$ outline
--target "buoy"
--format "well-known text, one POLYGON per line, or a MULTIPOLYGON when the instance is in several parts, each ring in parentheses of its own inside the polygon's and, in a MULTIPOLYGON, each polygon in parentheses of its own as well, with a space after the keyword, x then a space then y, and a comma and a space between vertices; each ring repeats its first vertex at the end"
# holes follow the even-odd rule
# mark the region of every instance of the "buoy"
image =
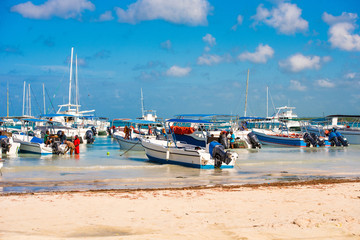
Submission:
POLYGON ((107 155, 110 155, 109 151, 108 153, 107 151, 107 155))

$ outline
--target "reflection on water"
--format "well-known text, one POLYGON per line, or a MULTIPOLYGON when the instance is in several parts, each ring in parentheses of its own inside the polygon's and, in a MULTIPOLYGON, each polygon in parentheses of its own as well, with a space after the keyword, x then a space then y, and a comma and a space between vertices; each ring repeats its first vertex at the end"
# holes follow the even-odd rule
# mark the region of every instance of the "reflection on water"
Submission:
POLYGON ((80 156, 59 156, 55 155, 41 156, 30 154, 20 154, 16 156, 3 158, 5 162, 2 170, 3 174, 0 183, 0 188, 4 192, 71 190, 110 189, 158 188, 226 184, 233 184, 262 183, 266 182, 302 180, 318 178, 352 178, 360 176, 360 146, 351 146, 347 148, 296 148, 264 147, 259 150, 238 149, 239 158, 234 169, 218 170, 204 170, 189 168, 173 165, 162 165, 148 162, 144 152, 128 152, 122 156, 123 151, 120 150, 118 144, 110 138, 104 137, 98 137, 94 145, 80 145, 80 156))

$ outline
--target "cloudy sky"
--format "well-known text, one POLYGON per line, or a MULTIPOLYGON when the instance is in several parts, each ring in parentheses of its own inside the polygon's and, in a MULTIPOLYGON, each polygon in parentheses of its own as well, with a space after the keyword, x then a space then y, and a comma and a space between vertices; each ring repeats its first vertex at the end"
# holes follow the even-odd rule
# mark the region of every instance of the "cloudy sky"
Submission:
POLYGON ((360 5, 357 0, 316 0, 289 1, 273 0, 269 1, 247 0, 106 0, 1 0, 0 5, 0 116, 6 115, 6 88, 10 93, 10 115, 21 115, 23 82, 31 83, 32 111, 36 115, 42 111, 42 84, 44 83, 47 91, 46 102, 48 112, 56 110, 58 104, 67 103, 68 99, 70 55, 72 46, 78 58, 78 68, 80 101, 83 110, 95 109, 98 116, 135 118, 140 116, 140 88, 144 89, 145 109, 155 109, 160 117, 170 117, 176 114, 189 113, 220 113, 244 115, 244 106, 247 70, 250 70, 247 116, 266 116, 266 86, 270 87, 269 112, 273 113, 273 108, 288 105, 294 106, 299 116, 319 116, 331 114, 360 114, 360 36, 359 23, 360 5))

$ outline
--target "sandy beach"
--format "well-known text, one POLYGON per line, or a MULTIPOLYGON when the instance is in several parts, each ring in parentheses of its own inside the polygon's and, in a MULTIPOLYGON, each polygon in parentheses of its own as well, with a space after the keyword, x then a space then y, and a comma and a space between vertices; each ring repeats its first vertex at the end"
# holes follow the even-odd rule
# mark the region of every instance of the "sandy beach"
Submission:
POLYGON ((314 182, 285 184, 257 185, 238 187, 225 187, 157 190, 141 190, 131 191, 123 190, 101 191, 16 194, 1 195, 0 200, 2 206, 0 224, 1 239, 360 239, 360 181, 350 181, 349 182, 331 183, 314 182))

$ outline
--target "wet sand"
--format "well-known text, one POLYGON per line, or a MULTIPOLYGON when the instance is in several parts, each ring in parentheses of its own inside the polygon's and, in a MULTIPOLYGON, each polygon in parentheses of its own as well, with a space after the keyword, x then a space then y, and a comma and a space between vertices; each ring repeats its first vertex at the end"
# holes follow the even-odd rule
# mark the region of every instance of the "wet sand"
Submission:
POLYGON ((99 191, 4 194, 0 196, 1 210, 0 217, 0 239, 360 239, 360 180, 322 180, 303 182, 294 182, 239 186, 192 187, 192 188, 152 190, 113 190, 99 191))

